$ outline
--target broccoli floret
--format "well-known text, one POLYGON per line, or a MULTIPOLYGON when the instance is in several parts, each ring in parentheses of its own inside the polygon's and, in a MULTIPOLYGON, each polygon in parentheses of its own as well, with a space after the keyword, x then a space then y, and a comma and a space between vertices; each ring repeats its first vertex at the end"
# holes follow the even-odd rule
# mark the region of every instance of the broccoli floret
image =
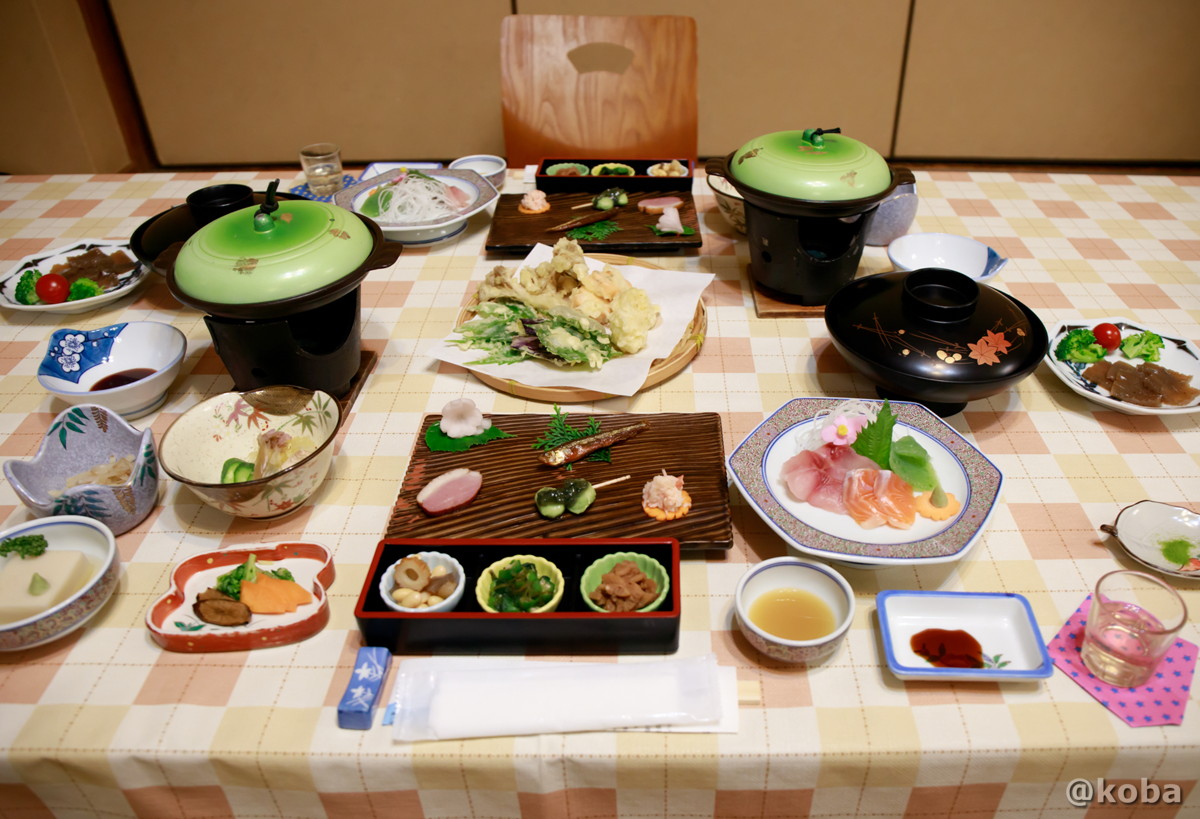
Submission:
POLYGON ((14 298, 17 303, 28 305, 38 304, 40 301, 36 293, 36 283, 42 273, 36 269, 29 269, 22 274, 16 286, 14 294, 14 298))
POLYGON ((48 543, 44 535, 37 534, 31 535, 21 535, 6 539, 0 545, 0 556, 6 556, 10 554, 19 555, 22 559, 39 556, 46 551, 48 543))
POLYGON ((1098 343, 1094 334, 1090 329, 1078 328, 1069 331, 1058 344, 1055 350, 1055 355, 1059 360, 1083 363, 1092 363, 1104 359, 1108 351, 1098 343))
POLYGON ((71 301, 94 297, 103 293, 105 291, 94 281, 87 278, 80 278, 71 284, 66 301, 71 301))
POLYGON ((1160 352, 1164 344, 1161 336, 1148 330, 1141 333, 1126 337, 1121 341, 1120 348, 1123 354, 1129 358, 1141 358, 1149 362, 1157 362, 1160 358, 1160 352))

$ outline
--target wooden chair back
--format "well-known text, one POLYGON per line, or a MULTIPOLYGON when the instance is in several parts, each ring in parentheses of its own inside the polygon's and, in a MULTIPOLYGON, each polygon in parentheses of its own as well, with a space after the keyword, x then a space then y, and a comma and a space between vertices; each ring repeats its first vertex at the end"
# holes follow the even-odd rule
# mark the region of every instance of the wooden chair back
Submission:
POLYGON ((501 29, 501 94, 506 153, 510 166, 533 164, 544 158, 614 159, 625 158, 696 159, 697 147, 697 56, 695 20, 685 16, 595 16, 518 14, 504 18, 501 29))

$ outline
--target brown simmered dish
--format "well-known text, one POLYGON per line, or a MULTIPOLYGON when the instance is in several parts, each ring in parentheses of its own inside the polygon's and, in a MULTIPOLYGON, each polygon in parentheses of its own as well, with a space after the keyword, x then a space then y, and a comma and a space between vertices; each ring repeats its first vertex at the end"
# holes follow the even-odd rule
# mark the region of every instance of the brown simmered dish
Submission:
POLYGON ((251 612, 248 606, 240 601, 233 598, 214 588, 209 588, 197 595, 196 601, 193 605, 193 612, 201 620, 212 625, 227 626, 235 626, 248 624, 251 618, 251 612))
POLYGON ((1189 404, 1200 395, 1200 391, 1190 385, 1192 377, 1150 362, 1143 362, 1135 366, 1123 360, 1111 361, 1103 360, 1093 364, 1083 371, 1082 377, 1104 388, 1115 398, 1145 407, 1180 406, 1189 404))
POLYGON ((623 612, 636 611, 652 603, 658 596, 658 587, 654 580, 649 577, 631 560, 625 560, 618 563, 608 572, 602 576, 600 585, 588 595, 591 600, 606 611, 615 612, 623 612))
POLYGON ((135 268, 135 262, 121 250, 114 251, 111 255, 98 248, 92 248, 84 253, 70 258, 66 261, 51 268, 50 272, 62 275, 70 284, 81 278, 89 278, 103 289, 107 290, 119 285, 119 275, 135 268))

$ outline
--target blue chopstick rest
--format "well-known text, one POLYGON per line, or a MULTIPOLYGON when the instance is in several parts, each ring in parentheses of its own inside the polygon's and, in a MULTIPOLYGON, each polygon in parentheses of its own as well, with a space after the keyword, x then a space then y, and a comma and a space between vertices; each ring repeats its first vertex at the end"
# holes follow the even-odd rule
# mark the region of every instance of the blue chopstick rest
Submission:
POLYGON ((391 652, 385 647, 361 647, 358 652, 352 677, 338 706, 337 718, 339 727, 345 729, 366 730, 372 727, 375 710, 384 681, 391 663, 391 652))

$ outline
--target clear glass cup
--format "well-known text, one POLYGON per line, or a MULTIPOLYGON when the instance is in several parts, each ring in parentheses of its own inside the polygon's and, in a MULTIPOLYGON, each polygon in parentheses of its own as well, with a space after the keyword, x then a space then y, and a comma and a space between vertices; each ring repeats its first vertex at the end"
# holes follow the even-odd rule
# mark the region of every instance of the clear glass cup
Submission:
POLYGON ((316 143, 303 147, 300 152, 300 160, 309 188, 313 195, 320 197, 332 196, 341 189, 343 181, 343 168, 339 145, 332 143, 316 143))
POLYGON ((1097 581, 1087 619, 1081 656, 1088 669, 1098 678, 1111 685, 1126 688, 1140 686, 1148 680, 1187 620, 1186 606, 1175 589, 1160 579, 1141 572, 1119 570, 1105 574, 1097 581))

